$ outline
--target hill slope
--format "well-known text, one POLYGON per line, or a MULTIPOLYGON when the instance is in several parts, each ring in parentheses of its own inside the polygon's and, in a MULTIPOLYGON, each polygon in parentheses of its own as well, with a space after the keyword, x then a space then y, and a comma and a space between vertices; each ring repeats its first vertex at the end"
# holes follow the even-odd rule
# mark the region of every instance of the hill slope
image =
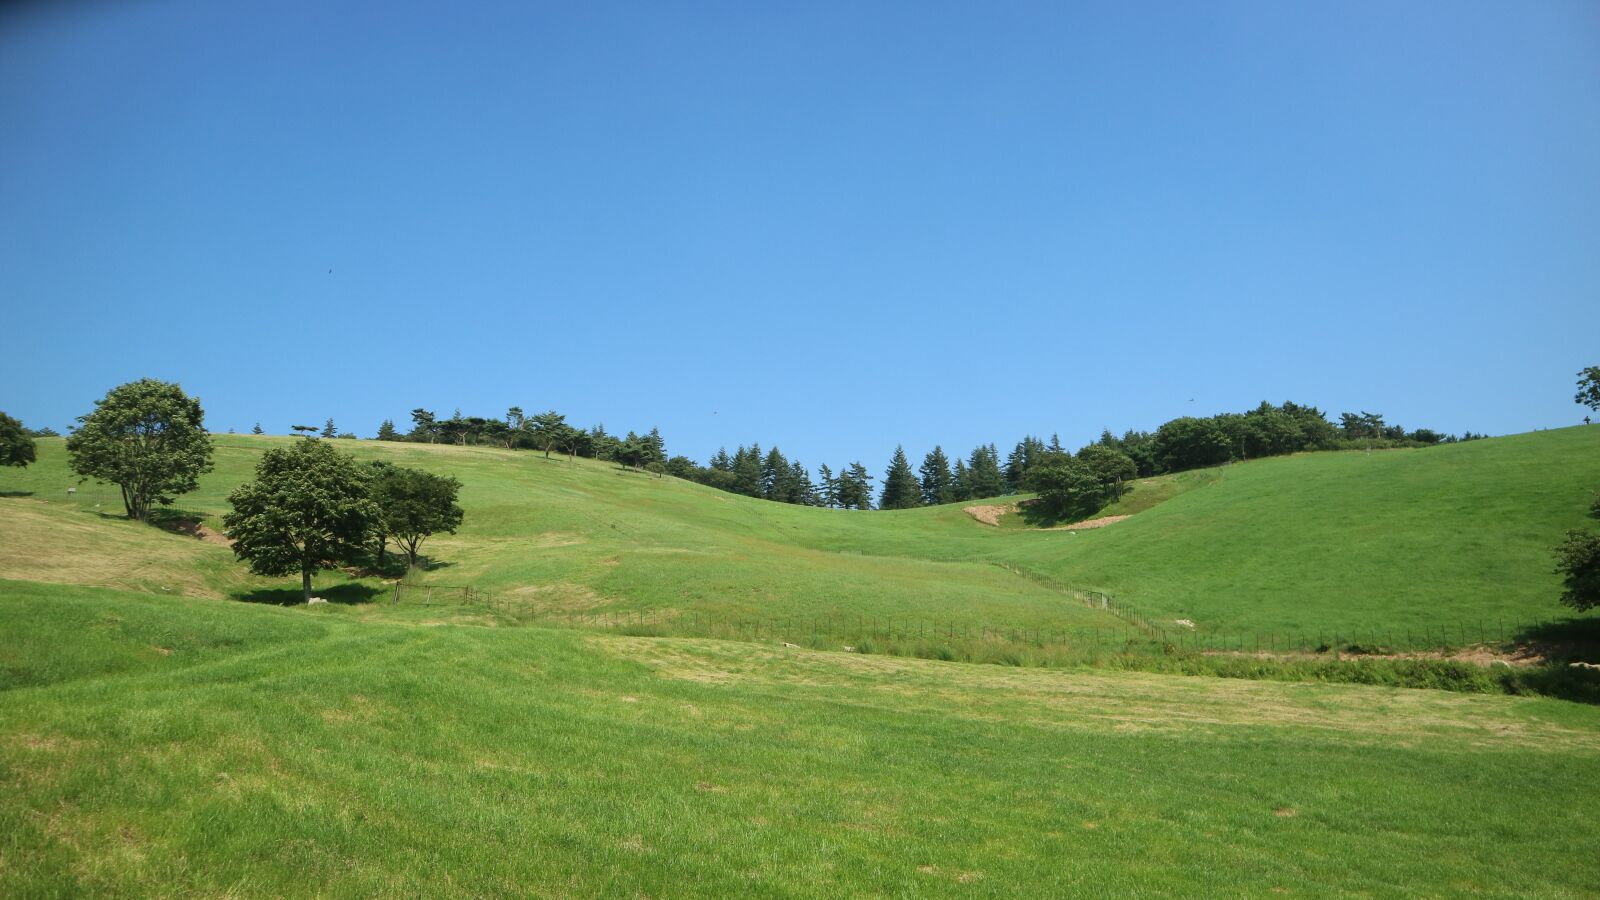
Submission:
MULTIPOLYGON (((1426 630, 1444 622, 1513 628, 1561 614, 1549 552, 1566 528, 1580 526, 1600 478, 1600 429, 1578 427, 1418 450, 1308 454, 1229 466, 1116 525, 1083 533, 992 528, 976 523, 957 506, 869 514, 772 504, 585 460, 574 463, 506 450, 348 441, 339 445, 361 458, 383 458, 460 477, 468 520, 459 535, 436 537, 426 549, 444 566, 424 575, 433 581, 467 584, 546 612, 686 610, 718 618, 838 615, 961 622, 1079 632, 1116 623, 1064 597, 1050 581, 1102 589, 1161 620, 1189 619, 1204 631, 1426 630), (1001 561, 1045 578, 1022 579, 992 564, 1001 561)), ((39 464, 1 473, 0 535, 22 543, 23 533, 44 534, 73 564, 48 558, 52 550, 0 555, 0 577, 148 587, 160 578, 157 561, 170 557, 171 583, 209 597, 260 594, 270 583, 248 577, 225 550, 94 514, 116 503, 115 491, 86 485, 69 502, 64 487, 72 482, 60 440, 41 441, 39 464), (137 550, 133 575, 110 579, 80 571, 96 557, 127 558, 137 550)), ((218 436, 217 468, 181 506, 215 524, 229 490, 246 478, 263 448, 292 439, 218 436)))

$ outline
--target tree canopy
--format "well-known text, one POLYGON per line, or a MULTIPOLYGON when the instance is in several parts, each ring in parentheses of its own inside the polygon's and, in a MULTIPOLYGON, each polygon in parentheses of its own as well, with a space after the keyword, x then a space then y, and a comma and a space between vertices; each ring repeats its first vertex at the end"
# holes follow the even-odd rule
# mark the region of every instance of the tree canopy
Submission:
POLYGON ((196 488, 199 476, 212 469, 212 442, 203 425, 204 413, 197 398, 188 397, 178 384, 143 378, 114 388, 96 404, 96 410, 79 418, 80 428, 66 441, 72 468, 80 475, 119 485, 128 518, 146 520, 152 503, 168 505, 178 496, 196 488))
POLYGON ((1577 390, 1574 401, 1596 412, 1600 412, 1600 366, 1589 366, 1578 373, 1577 390))
POLYGON ((227 497, 233 510, 222 518, 237 557, 247 562, 254 573, 271 577, 301 573, 304 599, 310 600, 313 573, 322 568, 333 568, 360 558, 380 521, 380 510, 372 498, 370 471, 326 441, 306 440, 267 450, 256 467, 256 479, 239 487, 227 497))
POLYGON ((1578 611, 1600 607, 1600 535, 1585 530, 1572 530, 1567 532, 1566 539, 1555 551, 1557 561, 1556 572, 1563 576, 1564 591, 1560 598, 1562 603, 1578 611))
POLYGON ((383 464, 374 466, 370 493, 378 511, 376 527, 379 538, 379 561, 381 565, 384 544, 391 537, 406 554, 408 566, 416 566, 421 545, 430 536, 437 533, 454 533, 463 521, 464 513, 456 501, 461 484, 457 479, 407 467, 383 464))
POLYGON ((22 425, 20 421, 0 411, 0 465, 24 467, 36 460, 36 454, 34 439, 22 425))

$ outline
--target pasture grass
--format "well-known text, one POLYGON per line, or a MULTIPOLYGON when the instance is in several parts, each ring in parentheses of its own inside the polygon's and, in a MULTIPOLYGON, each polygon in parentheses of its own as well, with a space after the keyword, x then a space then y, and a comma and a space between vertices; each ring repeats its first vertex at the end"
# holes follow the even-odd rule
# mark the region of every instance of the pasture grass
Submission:
POLYGON ((1393 689, 976 666, 704 640, 634 638, 555 630, 357 621, 358 606, 288 609, 68 586, 0 583, 4 692, 0 694, 0 895, 460 896, 1229 895, 1301 894, 1590 896, 1596 881, 1595 766, 1600 763, 1600 709, 1550 700, 1393 689))

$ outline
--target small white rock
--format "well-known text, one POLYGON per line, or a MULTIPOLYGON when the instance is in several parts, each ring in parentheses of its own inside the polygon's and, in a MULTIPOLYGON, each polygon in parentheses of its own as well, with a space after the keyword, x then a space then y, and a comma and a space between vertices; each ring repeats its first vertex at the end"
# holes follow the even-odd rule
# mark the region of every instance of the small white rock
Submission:
POLYGON ((325 598, 317 597, 313 596, 307 601, 308 605, 319 604, 324 604, 328 602, 325 598))

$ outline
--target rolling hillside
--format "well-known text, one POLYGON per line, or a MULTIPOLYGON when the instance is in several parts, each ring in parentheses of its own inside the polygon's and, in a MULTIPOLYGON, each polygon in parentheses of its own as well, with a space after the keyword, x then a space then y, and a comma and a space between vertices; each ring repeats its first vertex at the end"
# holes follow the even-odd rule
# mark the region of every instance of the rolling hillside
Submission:
MULTIPOLYGON (((690 611, 719 618, 835 615, 893 617, 1073 631, 1116 624, 1105 615, 1065 600, 1055 583, 1102 589, 1160 621, 1188 619, 1203 631, 1424 630, 1442 621, 1498 623, 1508 629, 1563 615, 1549 553, 1565 529, 1581 525, 1600 482, 1600 429, 1579 427, 1418 450, 1307 454, 1234 465, 1193 478, 1190 490, 1136 486, 1129 505, 1142 489, 1171 497, 1114 525, 1085 533, 987 527, 953 506, 884 513, 817 510, 751 500, 672 479, 625 472, 610 464, 491 449, 340 441, 341 450, 453 474, 462 480, 467 521, 459 535, 435 537, 426 550, 443 565, 423 577, 477 588, 545 612, 690 611), (1020 578, 993 563, 1007 563, 1042 579, 1020 578)), ((46 439, 35 467, 0 473, 0 535, 13 550, 0 556, 0 577, 171 590, 203 596, 270 596, 275 583, 249 577, 224 548, 118 520, 115 490, 86 484, 69 500, 63 443, 46 439)), ((262 448, 293 439, 218 435, 217 469, 180 506, 216 526, 229 490, 248 477, 262 448)))

